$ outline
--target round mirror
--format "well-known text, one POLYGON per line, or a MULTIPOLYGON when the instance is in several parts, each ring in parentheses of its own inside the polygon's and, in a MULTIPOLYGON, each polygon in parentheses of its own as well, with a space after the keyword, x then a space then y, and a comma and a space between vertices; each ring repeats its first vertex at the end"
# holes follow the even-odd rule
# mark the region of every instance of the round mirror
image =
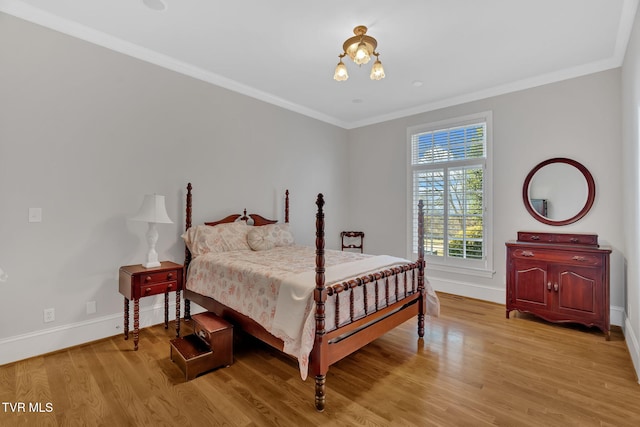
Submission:
POLYGON ((559 226, 573 223, 585 216, 592 206, 595 198, 595 182, 589 171, 579 162, 565 158, 553 158, 540 163, 531 170, 525 180, 523 187, 523 199, 526 209, 535 219, 546 224, 559 226))

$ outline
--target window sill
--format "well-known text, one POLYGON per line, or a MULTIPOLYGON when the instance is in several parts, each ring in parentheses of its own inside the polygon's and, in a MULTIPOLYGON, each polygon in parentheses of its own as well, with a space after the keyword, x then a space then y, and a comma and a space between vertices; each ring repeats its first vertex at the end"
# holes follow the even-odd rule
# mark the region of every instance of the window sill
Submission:
POLYGON ((495 270, 491 269, 474 268, 468 267, 455 266, 440 264, 433 263, 426 260, 427 264, 426 269, 427 272, 434 271, 467 275, 477 277, 487 278, 492 279, 495 273, 495 270))

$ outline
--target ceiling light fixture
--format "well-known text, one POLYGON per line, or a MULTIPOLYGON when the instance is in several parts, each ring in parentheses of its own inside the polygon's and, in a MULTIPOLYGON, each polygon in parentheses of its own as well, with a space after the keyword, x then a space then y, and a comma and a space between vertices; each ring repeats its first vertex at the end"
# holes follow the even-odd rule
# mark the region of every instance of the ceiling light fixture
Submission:
POLYGON ((370 36, 366 35, 367 30, 367 26, 356 26, 353 31, 356 35, 346 40, 343 44, 343 53, 339 55, 340 60, 335 69, 334 78, 337 81, 344 81, 349 78, 346 66, 342 61, 345 56, 349 56, 358 66, 366 64, 370 61, 372 56, 376 56, 376 60, 371 70, 370 77, 373 80, 380 80, 385 77, 384 69, 379 58, 379 53, 375 51, 377 44, 377 40, 370 36))

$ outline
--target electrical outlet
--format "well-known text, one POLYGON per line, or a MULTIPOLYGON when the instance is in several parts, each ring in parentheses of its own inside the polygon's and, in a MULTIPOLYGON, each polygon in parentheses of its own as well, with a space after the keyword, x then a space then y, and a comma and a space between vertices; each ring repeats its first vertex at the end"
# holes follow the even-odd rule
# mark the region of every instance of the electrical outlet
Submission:
POLYGON ((29 222, 42 222, 42 208, 29 208, 29 217, 28 215, 29 222))
POLYGON ((96 301, 90 301, 86 303, 86 314, 95 314, 97 310, 96 303, 96 301))
POLYGON ((46 323, 53 322, 55 319, 55 309, 53 308, 46 308, 48 309, 44 309, 43 316, 45 324, 46 323))

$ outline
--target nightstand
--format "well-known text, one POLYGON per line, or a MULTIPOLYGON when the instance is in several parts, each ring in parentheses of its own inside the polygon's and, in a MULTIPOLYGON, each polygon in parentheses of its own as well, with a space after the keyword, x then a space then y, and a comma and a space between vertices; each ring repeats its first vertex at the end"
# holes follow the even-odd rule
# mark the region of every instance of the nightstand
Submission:
POLYGON ((119 291, 124 297, 124 339, 128 340, 129 330, 129 301, 134 300, 134 329, 133 333, 134 343, 134 350, 138 350, 139 332, 139 299, 148 296, 164 294, 164 313, 165 329, 168 329, 168 298, 169 292, 176 292, 176 337, 179 337, 180 327, 180 295, 183 285, 183 266, 169 261, 163 261, 159 267, 145 268, 140 264, 121 267, 119 271, 119 291))

